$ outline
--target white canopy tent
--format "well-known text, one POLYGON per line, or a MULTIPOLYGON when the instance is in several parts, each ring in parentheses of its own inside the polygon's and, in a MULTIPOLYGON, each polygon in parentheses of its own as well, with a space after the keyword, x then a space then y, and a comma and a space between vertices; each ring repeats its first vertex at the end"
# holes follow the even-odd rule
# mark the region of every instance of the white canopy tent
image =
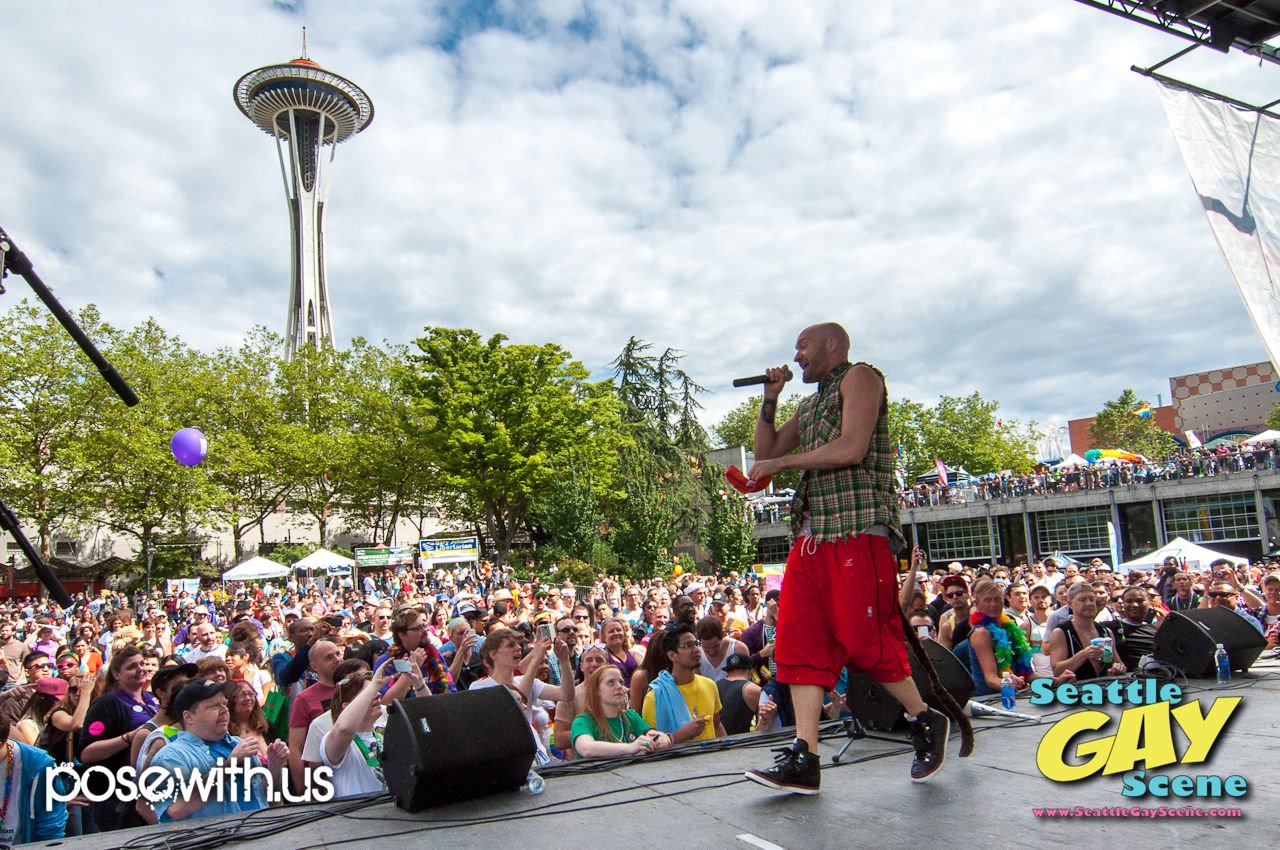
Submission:
POLYGON ((1122 569, 1129 570, 1136 569, 1153 570, 1161 566, 1166 558, 1174 556, 1180 563, 1185 562, 1188 569, 1200 570, 1206 568, 1211 562, 1220 558, 1225 558, 1238 566, 1248 563, 1248 559, 1213 550, 1177 536, 1163 547, 1120 565, 1122 569))
POLYGON ((1051 470, 1069 469, 1088 466, 1089 462, 1081 456, 1075 453, 1071 453, 1066 458, 1050 467, 1051 470))
POLYGON ((350 569, 356 565, 356 561, 323 548, 320 548, 298 561, 294 562, 292 566, 296 569, 313 570, 327 570, 344 567, 350 569))
POLYGON ((234 567, 222 575, 222 581, 251 581, 286 577, 289 573, 289 567, 259 556, 256 556, 234 567))
POLYGON ((1247 444, 1271 444, 1280 442, 1280 431, 1268 429, 1244 441, 1247 444))

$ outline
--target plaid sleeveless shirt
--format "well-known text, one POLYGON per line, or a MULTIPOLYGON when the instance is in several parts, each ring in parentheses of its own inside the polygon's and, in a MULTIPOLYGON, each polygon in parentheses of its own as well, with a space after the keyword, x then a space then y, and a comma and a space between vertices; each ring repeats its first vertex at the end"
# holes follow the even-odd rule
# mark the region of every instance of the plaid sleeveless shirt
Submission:
MULTIPOLYGON (((834 469, 813 469, 805 471, 792 503, 792 532, 799 537, 807 511, 813 538, 819 542, 830 541, 864 532, 876 524, 885 526, 890 530, 891 548, 897 551, 905 542, 901 536, 891 443, 888 425, 887 389, 881 395, 878 415, 866 455, 860 464, 834 469)), ((817 392, 802 401, 796 413, 801 451, 811 451, 837 438, 841 434, 842 414, 841 380, 854 365, 846 361, 831 370, 819 383, 817 392)), ((869 367, 884 381, 884 375, 872 364, 858 363, 869 367)))

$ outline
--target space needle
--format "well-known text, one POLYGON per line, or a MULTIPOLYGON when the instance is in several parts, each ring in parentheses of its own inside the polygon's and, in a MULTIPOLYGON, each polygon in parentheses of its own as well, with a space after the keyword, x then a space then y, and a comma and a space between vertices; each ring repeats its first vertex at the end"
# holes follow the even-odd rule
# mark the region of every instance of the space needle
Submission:
POLYGON ((325 70, 306 56, 305 35, 302 56, 287 63, 259 68, 242 76, 234 86, 234 96, 240 111, 262 130, 275 138, 291 223, 292 264, 287 329, 287 357, 291 360, 301 347, 332 345, 333 333, 324 262, 323 222, 336 144, 346 141, 369 125, 374 113, 372 102, 366 93, 351 81, 325 70), (327 158, 322 151, 325 145, 330 147, 327 158))

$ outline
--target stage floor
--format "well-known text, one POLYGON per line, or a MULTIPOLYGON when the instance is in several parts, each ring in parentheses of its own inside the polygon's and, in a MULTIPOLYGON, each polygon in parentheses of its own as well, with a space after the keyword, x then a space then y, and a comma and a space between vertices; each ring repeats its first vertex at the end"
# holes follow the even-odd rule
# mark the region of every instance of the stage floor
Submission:
MULTIPOLYGON (((841 764, 831 760, 848 738, 834 735, 823 740, 822 794, 812 797, 778 794, 742 779, 743 768, 771 765, 774 742, 751 739, 732 748, 614 767, 600 772, 549 776, 543 794, 513 793, 410 814, 387 802, 364 802, 348 813, 327 813, 319 805, 260 813, 239 827, 231 820, 206 820, 67 840, 61 846, 86 850, 119 846, 189 848, 222 835, 233 848, 257 841, 271 847, 416 846, 551 848, 842 848, 1061 846, 1123 841, 1133 846, 1254 847, 1276 828, 1275 804, 1280 797, 1274 762, 1280 731, 1280 660, 1260 659, 1249 673, 1220 690, 1213 681, 1193 680, 1185 690, 1184 701, 1199 700, 1205 713, 1215 697, 1238 695, 1244 698, 1204 763, 1161 767, 1147 774, 1243 776, 1249 785, 1243 798, 1125 798, 1120 774, 1061 784, 1045 778, 1036 765, 1037 747, 1053 723, 1084 709, 1054 705, 1037 708, 1020 699, 1016 710, 1041 717, 1041 723, 975 717, 976 747, 971 758, 958 759, 959 737, 953 734, 945 768, 928 783, 913 784, 907 775, 912 754, 905 738, 856 740, 841 764), (1170 810, 1237 808, 1243 816, 1043 817, 1034 808, 1157 810, 1163 806, 1170 810)), ((1116 732, 1115 724, 1078 737, 1076 743, 1116 732)), ((1178 754, 1184 751, 1187 739, 1175 730, 1178 754)))

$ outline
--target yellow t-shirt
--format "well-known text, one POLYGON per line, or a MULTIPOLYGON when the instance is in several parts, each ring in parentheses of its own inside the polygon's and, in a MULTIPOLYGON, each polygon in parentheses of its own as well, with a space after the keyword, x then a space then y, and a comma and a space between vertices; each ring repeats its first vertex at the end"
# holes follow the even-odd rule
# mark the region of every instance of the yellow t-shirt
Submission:
MULTIPOLYGON (((677 685, 693 718, 708 715, 709 719, 702 731, 694 740, 713 740, 716 736, 714 720, 722 708, 717 687, 711 679, 695 674, 693 680, 685 685, 677 685)), ((642 709, 642 715, 645 721, 656 728, 654 704, 654 693, 651 688, 645 697, 642 709)), ((675 730, 661 730, 670 732, 675 730)))

